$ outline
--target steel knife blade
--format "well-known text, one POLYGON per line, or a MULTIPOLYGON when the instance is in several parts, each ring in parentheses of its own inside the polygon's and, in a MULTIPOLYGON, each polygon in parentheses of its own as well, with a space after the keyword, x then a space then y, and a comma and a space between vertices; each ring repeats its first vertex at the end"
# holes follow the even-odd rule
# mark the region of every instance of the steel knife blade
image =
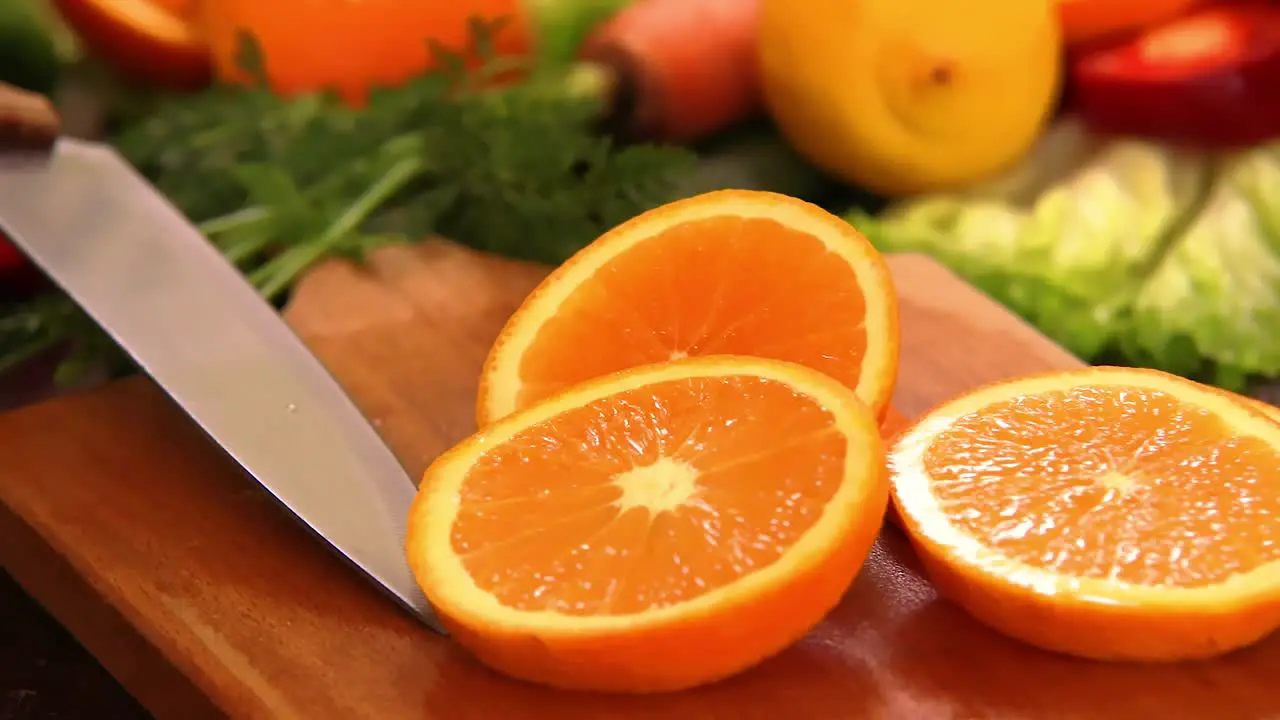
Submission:
POLYGON ((293 514, 428 625, 443 633, 408 567, 403 548, 407 517, 416 487, 380 437, 335 380, 268 303, 192 224, 120 156, 107 146, 62 137, 50 150, 0 152, 0 229, 100 324, 204 431, 293 514))

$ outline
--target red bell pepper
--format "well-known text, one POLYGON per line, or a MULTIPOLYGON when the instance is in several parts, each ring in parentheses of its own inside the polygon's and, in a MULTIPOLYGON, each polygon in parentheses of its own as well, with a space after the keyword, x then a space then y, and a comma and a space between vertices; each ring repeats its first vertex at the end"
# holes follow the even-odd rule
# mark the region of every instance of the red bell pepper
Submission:
POLYGON ((27 264, 27 258, 0 232, 0 279, 23 267, 27 264))
MULTIPOLYGON (((93 55, 128 79, 175 90, 197 90, 208 84, 212 73, 209 52, 191 17, 195 12, 195 4, 188 0, 51 0, 61 20, 74 32, 82 45, 93 55)), ((268 4, 274 4, 279 0, 269 0, 268 4)))
POLYGON ((1064 41, 1068 47, 1074 47, 1104 39, 1110 39, 1144 29, 1182 15, 1197 5, 1204 4, 1205 0, 1058 0, 1057 8, 1064 41))
POLYGON ((12 298, 25 296, 38 289, 42 283, 43 276, 19 249, 18 249, 0 232, 0 298, 12 298))
POLYGON ((1144 136, 1175 142, 1218 147, 1248 147, 1280 136, 1280 6, 1255 2, 1214 6, 1159 26, 1120 44, 1083 52, 1071 61, 1070 74, 1075 106, 1088 124, 1104 132, 1144 136))

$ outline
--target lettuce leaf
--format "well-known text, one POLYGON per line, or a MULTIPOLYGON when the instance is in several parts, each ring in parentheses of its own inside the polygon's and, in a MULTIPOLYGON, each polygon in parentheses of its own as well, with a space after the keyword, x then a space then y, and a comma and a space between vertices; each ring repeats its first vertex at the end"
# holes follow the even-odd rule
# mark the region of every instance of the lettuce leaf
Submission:
POLYGON ((931 255, 1022 316, 1084 360, 1113 359, 1116 349, 1131 364, 1157 368, 1242 391, 1254 377, 1280 378, 1280 160, 1280 142, 1223 157, 1169 148, 1134 139, 1092 137, 1072 120, 1051 131, 1023 163, 1001 177, 965 192, 901 200, 877 218, 854 212, 849 217, 881 250, 923 252, 931 255))
POLYGON ((1257 213, 1261 229, 1272 250, 1280 254, 1280 142, 1241 153, 1230 163, 1232 180, 1237 190, 1245 195, 1257 213))
POLYGON ((1202 157, 1164 151, 1154 144, 1127 139, 1114 141, 1091 163, 1064 182, 1048 190, 1037 200, 1027 232, 1023 237, 1026 272, 1014 288, 1017 311, 1080 358, 1091 360, 1117 342, 1122 316, 1173 233, 1202 196, 1210 178, 1210 163, 1202 157))
POLYGON ((1125 312, 1174 231, 1187 217, 1209 184, 1211 162, 1201 156, 1167 151, 1157 145, 1132 139, 1102 139, 1086 134, 1075 121, 1066 121, 1045 136, 1022 164, 995 180, 965 193, 919 197, 898 202, 875 219, 855 212, 846 217, 884 252, 926 252, 1042 330, 1076 355, 1088 361, 1116 343, 1125 312))
POLYGON ((1227 160, 1222 177, 1204 207, 1143 286, 1132 305, 1130 330, 1125 334, 1123 348, 1138 362, 1192 377, 1210 374, 1206 379, 1228 389, 1243 390, 1252 376, 1280 376, 1280 239, 1280 155, 1266 147, 1227 160))
POLYGON ((1027 214, 992 200, 968 200, 954 196, 938 196, 890 208, 875 218, 853 210, 846 218, 866 235, 872 243, 885 252, 919 252, 931 255, 979 287, 992 294, 998 301, 1007 303, 1011 299, 1006 292, 1010 272, 1019 265, 1019 240, 1026 226, 1027 214))

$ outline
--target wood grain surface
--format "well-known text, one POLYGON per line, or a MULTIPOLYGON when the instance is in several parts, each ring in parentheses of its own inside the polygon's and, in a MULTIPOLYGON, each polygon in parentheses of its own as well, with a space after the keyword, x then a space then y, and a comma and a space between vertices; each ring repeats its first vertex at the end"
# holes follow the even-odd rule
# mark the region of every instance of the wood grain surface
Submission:
MULTIPOLYGON (((994 718, 1258 719, 1280 717, 1280 638, 1212 662, 1163 666, 1130 666, 1079 661, 1037 651, 988 631, 932 592, 899 532, 887 528, 845 601, 804 641, 752 671, 711 687, 667 696, 623 697, 558 693, 512 681, 489 672, 385 600, 285 515, 152 385, 140 378, 0 416, 0 561, 159 717, 321 718, 700 718, 907 719, 994 718)), ((473 429, 472 408, 478 369, 490 339, 543 270, 485 257, 443 243, 383 251, 367 272, 336 262, 311 274, 286 314, 382 433, 411 474, 418 475, 438 452, 473 429)), ((901 382, 894 404, 908 415, 981 382, 1075 363, 1071 357, 936 265, 918 256, 892 259, 902 301, 904 335, 901 382)))
POLYGON ((37 720, 93 717, 114 720, 148 720, 151 716, 78 642, 70 633, 19 587, 7 573, 0 572, 0 666, 0 720, 37 720))

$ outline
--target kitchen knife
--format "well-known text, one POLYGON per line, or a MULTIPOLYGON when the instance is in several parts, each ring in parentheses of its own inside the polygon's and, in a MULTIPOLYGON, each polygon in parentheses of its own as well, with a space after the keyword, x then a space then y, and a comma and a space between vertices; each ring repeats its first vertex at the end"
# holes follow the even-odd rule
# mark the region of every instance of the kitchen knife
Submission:
POLYGON ((108 147, 62 137, 50 149, 0 151, 0 229, 95 319, 200 427, 289 510, 406 607, 443 633, 406 564, 403 547, 407 516, 416 488, 385 444, 324 367, 234 267, 130 165, 108 147))

